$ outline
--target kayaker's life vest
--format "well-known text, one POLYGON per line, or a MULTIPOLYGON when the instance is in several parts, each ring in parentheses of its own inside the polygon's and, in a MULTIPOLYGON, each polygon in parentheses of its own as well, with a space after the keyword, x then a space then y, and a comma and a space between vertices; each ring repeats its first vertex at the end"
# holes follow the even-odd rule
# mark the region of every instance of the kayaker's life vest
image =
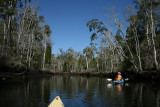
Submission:
POLYGON ((123 76, 119 75, 118 76, 116 80, 117 81, 121 81, 122 77, 123 76))
POLYGON ((116 81, 121 81, 121 79, 119 78, 117 78, 116 81))

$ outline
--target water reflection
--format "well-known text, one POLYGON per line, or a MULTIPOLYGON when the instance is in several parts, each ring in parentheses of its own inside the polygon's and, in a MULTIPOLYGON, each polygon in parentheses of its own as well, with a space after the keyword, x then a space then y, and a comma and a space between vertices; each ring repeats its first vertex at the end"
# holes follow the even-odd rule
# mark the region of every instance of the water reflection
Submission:
POLYGON ((10 80, 0 81, 0 107, 9 107, 14 105, 16 107, 47 107, 52 100, 57 96, 60 96, 65 106, 66 107, 135 107, 133 106, 140 107, 159 107, 160 101, 160 86, 156 83, 127 83, 119 85, 113 85, 113 83, 106 80, 106 78, 89 77, 82 77, 74 76, 76 77, 68 76, 52 76, 54 77, 40 78, 29 79, 19 80, 10 80))
POLYGON ((120 94, 122 90, 122 85, 116 85, 116 88, 119 93, 120 94))

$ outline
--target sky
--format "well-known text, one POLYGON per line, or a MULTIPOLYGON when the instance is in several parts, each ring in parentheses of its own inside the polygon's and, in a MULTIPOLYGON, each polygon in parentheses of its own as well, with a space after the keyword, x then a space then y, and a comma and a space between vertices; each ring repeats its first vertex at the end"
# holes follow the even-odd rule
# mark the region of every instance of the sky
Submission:
POLYGON ((53 54, 57 54, 59 53, 59 49, 61 48, 65 51, 70 48, 74 49, 76 51, 83 51, 83 49, 90 45, 91 39, 90 41, 91 32, 89 32, 89 28, 86 26, 87 22, 93 19, 98 19, 106 24, 110 22, 107 16, 110 16, 109 9, 114 7, 119 13, 121 17, 122 12, 127 5, 131 5, 132 4, 132 0, 39 0, 38 4, 40 8, 39 15, 45 16, 46 22, 51 28, 52 32, 51 37, 54 44, 52 47, 52 52, 53 54))

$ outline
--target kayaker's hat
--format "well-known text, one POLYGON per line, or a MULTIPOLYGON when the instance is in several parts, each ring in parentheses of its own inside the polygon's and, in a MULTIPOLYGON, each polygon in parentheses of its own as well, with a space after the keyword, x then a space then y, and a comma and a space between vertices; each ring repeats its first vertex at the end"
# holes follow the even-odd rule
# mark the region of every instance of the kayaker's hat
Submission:
POLYGON ((121 74, 119 71, 118 74, 121 74))

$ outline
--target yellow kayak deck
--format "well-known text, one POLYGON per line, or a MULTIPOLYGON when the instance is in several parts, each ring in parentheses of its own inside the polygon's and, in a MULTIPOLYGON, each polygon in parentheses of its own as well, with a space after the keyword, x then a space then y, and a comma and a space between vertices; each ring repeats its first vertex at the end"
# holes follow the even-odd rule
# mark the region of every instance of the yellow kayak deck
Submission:
POLYGON ((62 101, 58 95, 50 104, 48 107, 64 107, 64 105, 62 101))

